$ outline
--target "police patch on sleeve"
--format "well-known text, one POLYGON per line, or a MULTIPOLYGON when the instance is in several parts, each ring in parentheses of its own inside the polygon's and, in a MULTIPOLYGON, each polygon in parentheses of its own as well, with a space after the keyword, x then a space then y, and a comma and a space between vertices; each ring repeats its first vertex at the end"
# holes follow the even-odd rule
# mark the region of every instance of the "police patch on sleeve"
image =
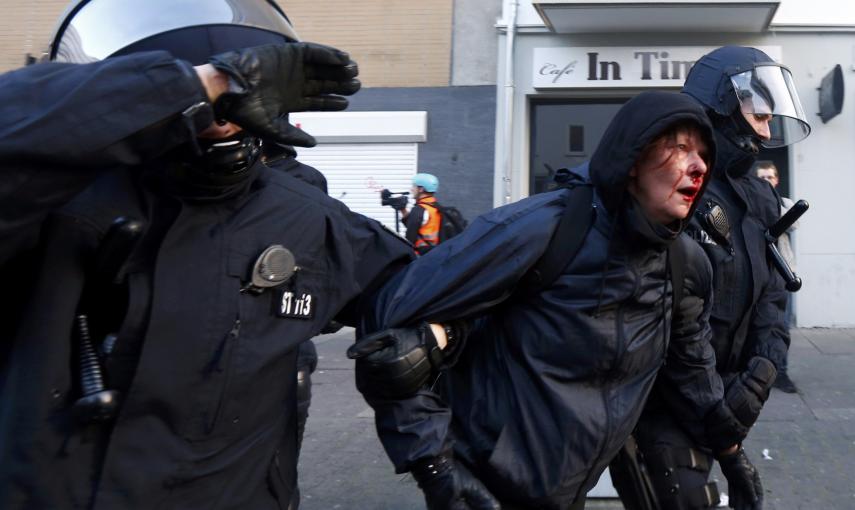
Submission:
POLYGON ((280 290, 277 294, 278 299, 274 303, 274 311, 277 316, 282 318, 305 319, 312 319, 313 317, 316 304, 315 298, 311 294, 294 290, 280 290))

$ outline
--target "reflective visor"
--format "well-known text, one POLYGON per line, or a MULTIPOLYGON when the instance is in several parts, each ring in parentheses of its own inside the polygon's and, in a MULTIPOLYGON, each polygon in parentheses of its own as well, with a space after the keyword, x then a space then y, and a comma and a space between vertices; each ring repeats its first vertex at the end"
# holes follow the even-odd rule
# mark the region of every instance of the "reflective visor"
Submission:
POLYGON ((730 78, 740 103, 742 112, 748 122, 763 139, 762 145, 769 148, 785 146, 800 141, 809 135, 810 127, 798 97, 790 71, 782 66, 771 64, 757 66, 752 70, 733 75, 730 78))
POLYGON ((158 34, 188 27, 216 25, 237 25, 255 28, 283 35, 295 41, 299 38, 287 18, 267 0, 146 0, 142 2, 132 2, 109 0, 94 0, 84 4, 73 15, 70 21, 61 25, 51 44, 51 58, 56 61, 81 63, 101 60, 132 44, 158 34))

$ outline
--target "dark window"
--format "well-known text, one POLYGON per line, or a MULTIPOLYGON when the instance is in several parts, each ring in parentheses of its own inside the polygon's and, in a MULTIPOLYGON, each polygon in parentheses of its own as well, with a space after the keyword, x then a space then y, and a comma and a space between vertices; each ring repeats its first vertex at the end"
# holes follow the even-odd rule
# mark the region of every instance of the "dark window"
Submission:
POLYGON ((569 152, 579 154, 584 153, 585 149, 584 144, 584 126, 580 125, 569 125, 569 152))

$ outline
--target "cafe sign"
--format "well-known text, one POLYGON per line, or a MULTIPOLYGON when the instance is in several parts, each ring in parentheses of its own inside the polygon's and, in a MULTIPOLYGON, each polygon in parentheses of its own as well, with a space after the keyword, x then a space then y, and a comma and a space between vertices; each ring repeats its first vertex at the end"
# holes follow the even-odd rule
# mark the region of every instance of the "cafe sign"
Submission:
MULTIPOLYGON (((559 88, 680 87, 695 61, 719 46, 684 46, 664 47, 551 47, 534 49, 533 70, 533 86, 537 89, 559 88)), ((757 47, 777 61, 781 62, 781 50, 779 46, 767 47, 757 47)))

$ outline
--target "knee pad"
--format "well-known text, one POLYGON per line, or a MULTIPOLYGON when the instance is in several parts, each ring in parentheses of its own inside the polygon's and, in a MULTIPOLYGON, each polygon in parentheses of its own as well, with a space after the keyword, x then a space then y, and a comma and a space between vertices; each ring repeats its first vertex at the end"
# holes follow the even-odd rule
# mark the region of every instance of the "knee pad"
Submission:
POLYGON ((718 505, 720 499, 716 483, 706 481, 711 468, 711 456, 695 448, 682 447, 658 448, 653 455, 645 457, 657 488, 657 498, 663 510, 697 510, 713 508, 718 505), (695 481, 697 483, 687 484, 687 480, 695 481))

